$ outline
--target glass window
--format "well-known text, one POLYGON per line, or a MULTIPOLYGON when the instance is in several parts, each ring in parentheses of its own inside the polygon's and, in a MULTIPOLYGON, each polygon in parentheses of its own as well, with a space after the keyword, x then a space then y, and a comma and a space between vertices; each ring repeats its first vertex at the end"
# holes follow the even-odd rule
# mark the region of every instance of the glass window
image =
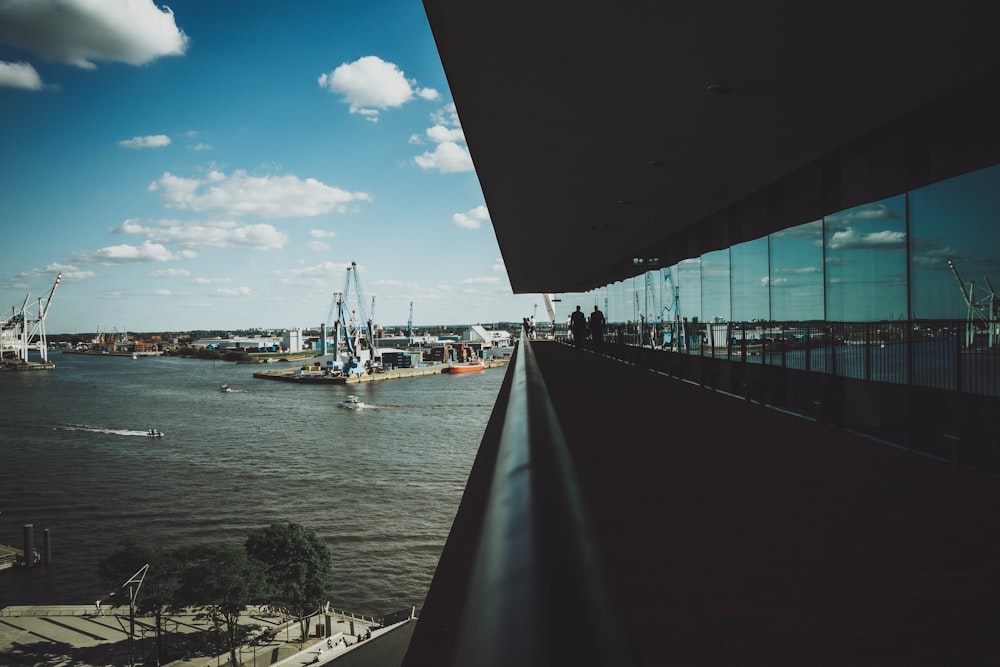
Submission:
POLYGON ((701 317, 702 321, 731 321, 730 264, 730 256, 729 249, 725 249, 702 254, 701 262, 702 300, 701 317))
POLYGON ((907 318, 906 211, 905 194, 888 199, 848 209, 824 218, 826 294, 826 319, 832 321, 877 321, 907 318))
POLYGON ((701 258, 693 258, 679 262, 675 276, 677 283, 678 301, 677 308, 682 321, 685 318, 692 322, 694 318, 702 319, 701 314, 701 258))
POLYGON ((1000 164, 912 191, 910 196, 911 264, 911 301, 913 319, 936 318, 965 318, 968 314, 968 306, 960 285, 964 284, 966 293, 974 282, 974 301, 988 300, 985 278, 1000 284, 1000 218, 1000 164), (953 262, 955 272, 949 268, 948 260, 953 262))
POLYGON ((730 249, 731 275, 732 317, 733 321, 742 322, 770 319, 768 244, 767 236, 759 239, 735 245, 730 249))
POLYGON ((771 306, 771 319, 778 321, 795 321, 822 320, 824 315, 823 272, 823 221, 815 221, 774 233, 769 236, 770 258, 770 270, 767 282, 771 306))

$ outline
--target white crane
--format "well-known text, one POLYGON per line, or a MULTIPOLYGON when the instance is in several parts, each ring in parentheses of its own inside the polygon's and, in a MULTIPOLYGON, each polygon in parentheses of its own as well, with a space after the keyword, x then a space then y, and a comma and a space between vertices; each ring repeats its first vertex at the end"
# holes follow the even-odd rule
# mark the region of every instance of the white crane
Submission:
POLYGON ((968 309, 967 314, 965 338, 965 347, 972 348, 977 330, 976 323, 977 318, 985 323, 987 335, 987 344, 989 349, 995 348, 1000 338, 1000 322, 998 322, 998 297, 988 277, 984 275, 985 289, 979 288, 983 295, 977 299, 975 282, 964 283, 952 259, 948 259, 948 266, 958 283, 968 309))
POLYGON ((19 363, 28 363, 29 350, 34 349, 38 351, 42 361, 48 364, 48 347, 45 326, 45 321, 56 290, 61 280, 61 272, 56 278, 47 298, 39 298, 37 305, 33 312, 29 305, 30 293, 26 296, 20 308, 12 307, 10 317, 0 320, 0 353, 5 361, 15 361, 19 363))

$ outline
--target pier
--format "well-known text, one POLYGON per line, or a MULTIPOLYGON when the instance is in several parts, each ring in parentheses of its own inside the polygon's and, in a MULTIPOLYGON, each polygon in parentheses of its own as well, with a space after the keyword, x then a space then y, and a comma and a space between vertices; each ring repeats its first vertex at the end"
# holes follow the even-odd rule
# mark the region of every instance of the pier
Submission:
MULTIPOLYGON (((308 384, 351 385, 395 379, 418 377, 448 373, 449 363, 435 363, 435 364, 404 368, 387 369, 376 372, 354 375, 339 375, 329 374, 317 366, 304 366, 294 369, 285 369, 258 371, 253 373, 253 378, 266 379, 308 384)), ((492 359, 484 362, 486 369, 493 368, 501 368, 506 366, 508 360, 492 359)))

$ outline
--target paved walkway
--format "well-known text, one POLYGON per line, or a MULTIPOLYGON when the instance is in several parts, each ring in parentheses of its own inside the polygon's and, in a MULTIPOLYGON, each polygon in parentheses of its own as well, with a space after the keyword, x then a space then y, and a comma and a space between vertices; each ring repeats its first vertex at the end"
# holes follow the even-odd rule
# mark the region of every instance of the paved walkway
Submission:
MULTIPOLYGON (((0 609, 0 665, 11 665, 97 667, 128 664, 130 619, 127 606, 104 608, 99 615, 93 606, 72 606, 11 606, 0 609)), ((269 634, 258 642, 241 646, 236 657, 245 665, 270 665, 289 667, 310 664, 321 664, 363 648, 368 643, 408 623, 377 629, 375 620, 333 610, 330 614, 330 636, 326 637, 326 615, 310 618, 310 636, 301 641, 300 623, 250 609, 241 619, 241 625, 256 625, 269 634), (369 632, 371 639, 359 643, 358 638, 369 632), (316 637, 316 624, 321 624, 323 636, 316 637)), ((212 625, 205 612, 193 612, 171 615, 163 641, 167 646, 181 646, 185 639, 192 640, 197 632, 211 630, 212 625)), ((154 664, 153 653, 155 640, 153 618, 136 617, 132 650, 135 664, 154 664)), ((167 663, 171 667, 206 667, 229 664, 228 652, 221 655, 200 655, 167 663)))

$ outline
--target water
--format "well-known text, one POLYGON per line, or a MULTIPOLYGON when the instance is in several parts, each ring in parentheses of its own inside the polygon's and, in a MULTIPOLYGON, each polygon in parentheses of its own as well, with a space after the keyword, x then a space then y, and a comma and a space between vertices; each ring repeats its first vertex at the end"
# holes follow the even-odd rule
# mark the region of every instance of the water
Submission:
POLYGON ((372 616, 414 606, 420 609, 457 508, 505 371, 499 368, 460 376, 439 375, 346 386, 300 385, 251 377, 257 366, 175 358, 96 357, 56 353, 53 371, 0 373, 0 453, 0 542, 21 547, 24 524, 34 524, 35 547, 41 552, 44 529, 49 529, 54 560, 51 566, 0 571, 0 606, 27 604, 88 604, 107 591, 96 576, 96 562, 113 551, 119 538, 127 535, 170 548, 220 540, 240 545, 250 531, 278 522, 296 522, 314 530, 330 544, 334 565, 328 593, 331 605, 372 616), (336 406, 349 394, 356 394, 372 408, 354 411, 336 406), (163 439, 145 436, 149 427, 165 432, 163 439), (225 394, 216 389, 226 382, 234 391, 225 394))

